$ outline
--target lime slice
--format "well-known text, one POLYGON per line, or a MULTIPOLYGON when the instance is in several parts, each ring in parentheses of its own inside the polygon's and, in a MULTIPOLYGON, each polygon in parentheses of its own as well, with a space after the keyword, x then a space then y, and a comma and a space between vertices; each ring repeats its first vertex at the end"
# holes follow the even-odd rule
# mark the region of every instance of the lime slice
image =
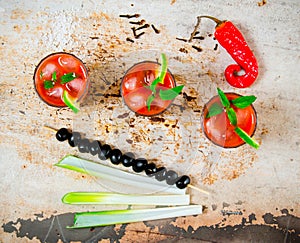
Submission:
POLYGON ((76 102, 77 99, 74 98, 70 96, 68 92, 65 90, 64 89, 63 96, 63 100, 66 105, 71 109, 72 109, 74 113, 79 113, 77 112, 81 109, 79 109, 79 103, 76 102))

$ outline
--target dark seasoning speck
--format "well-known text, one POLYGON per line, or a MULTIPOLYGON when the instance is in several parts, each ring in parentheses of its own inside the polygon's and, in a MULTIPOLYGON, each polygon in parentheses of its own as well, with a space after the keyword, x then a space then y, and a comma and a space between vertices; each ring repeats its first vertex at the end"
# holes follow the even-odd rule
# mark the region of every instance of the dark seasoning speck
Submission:
MULTIPOLYGON (((146 34, 146 30, 150 29, 150 27, 151 27, 155 34, 160 34, 160 30, 152 24, 147 23, 145 19, 140 19, 142 20, 134 20, 129 21, 129 24, 132 25, 131 29, 133 34, 133 38, 129 37, 126 37, 126 41, 133 43, 135 42, 134 39, 138 39, 145 34, 146 34)), ((131 14, 133 15, 127 14, 122 14, 124 15, 119 15, 119 17, 124 18, 130 19, 134 18, 138 18, 142 15, 138 14, 131 14)))

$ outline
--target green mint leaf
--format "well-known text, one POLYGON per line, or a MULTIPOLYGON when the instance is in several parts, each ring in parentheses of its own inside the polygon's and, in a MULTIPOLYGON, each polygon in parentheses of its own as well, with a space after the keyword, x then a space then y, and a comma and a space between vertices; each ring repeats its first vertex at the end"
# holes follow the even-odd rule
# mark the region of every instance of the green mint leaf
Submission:
POLYGON ((257 149, 258 149, 260 145, 248 135, 245 131, 238 127, 237 128, 236 126, 235 131, 242 140, 251 146, 257 149))
POLYGON ((150 95, 147 99, 146 103, 147 105, 148 111, 150 111, 151 104, 155 98, 155 96, 154 95, 150 95))
POLYGON ((57 74, 55 70, 52 74, 52 81, 55 81, 56 83, 57 79, 57 74))
POLYGON ((233 126, 237 126, 237 118, 236 113, 232 107, 228 108, 226 108, 226 112, 229 120, 230 122, 233 126))
POLYGON ((206 118, 209 118, 217 115, 222 113, 223 111, 223 107, 222 107, 217 103, 213 103, 208 110, 207 115, 206 113, 206 118))
POLYGON ((251 105, 256 99, 257 98, 253 95, 249 96, 242 96, 238 98, 231 100, 231 103, 238 108, 241 108, 242 109, 247 107, 251 105))
POLYGON ((54 87, 53 81, 46 80, 45 82, 44 80, 44 87, 45 89, 49 89, 54 87))
POLYGON ((220 88, 217 88, 218 94, 220 98, 222 104, 225 108, 229 108, 230 107, 230 103, 228 99, 224 93, 220 88))
POLYGON ((159 95, 162 100, 172 100, 177 96, 179 95, 182 90, 184 86, 185 85, 182 85, 178 86, 164 90, 160 90, 159 95))
POLYGON ((156 92, 156 87, 160 80, 159 81, 159 77, 158 77, 150 84, 149 88, 150 86, 150 89, 153 93, 154 95, 156 92))
POLYGON ((61 84, 64 84, 69 82, 75 79, 76 77, 75 73, 73 72, 65 74, 61 77, 61 84))

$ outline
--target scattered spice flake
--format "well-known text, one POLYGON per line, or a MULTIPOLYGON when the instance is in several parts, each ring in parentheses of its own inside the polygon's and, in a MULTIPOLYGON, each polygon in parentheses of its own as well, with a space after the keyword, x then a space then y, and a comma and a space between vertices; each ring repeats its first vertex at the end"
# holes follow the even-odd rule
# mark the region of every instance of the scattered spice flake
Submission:
POLYGON ((188 51, 184 48, 180 48, 179 51, 184 53, 188 53, 188 51))
POLYGON ((216 42, 214 49, 215 52, 218 48, 218 44, 216 42))
POLYGON ((137 35, 135 35, 136 40, 137 39, 140 38, 144 33, 145 35, 145 32, 143 32, 137 35))
POLYGON ((192 49, 193 48, 199 52, 203 51, 201 50, 203 49, 194 45, 192 45, 192 49))
POLYGON ((127 36, 126 41, 128 41, 132 43, 134 43, 134 39, 133 41, 132 39, 128 37, 127 36))
POLYGON ((154 30, 156 34, 159 34, 160 33, 160 29, 159 31, 152 23, 151 26, 153 30, 154 30))
POLYGON ((136 31, 139 30, 146 28, 147 28, 151 25, 147 24, 143 24, 145 25, 139 27, 135 29, 136 31))
POLYGON ((183 42, 187 42, 189 40, 182 38, 180 38, 176 37, 176 40, 183 41, 183 42))
POLYGON ((119 17, 124 18, 128 18, 128 19, 132 18, 136 18, 140 17, 140 14, 135 14, 131 15, 128 14, 124 15, 119 15, 119 17))
POLYGON ((134 37, 136 37, 136 31, 135 27, 130 28, 132 29, 134 37))
POLYGON ((259 7, 260 7, 266 4, 267 2, 267 0, 262 0, 262 1, 257 3, 259 7))
POLYGON ((204 39, 206 38, 202 36, 194 36, 193 39, 205 40, 204 39))
POLYGON ((93 40, 95 39, 99 39, 100 38, 95 36, 95 37, 90 36, 92 37, 88 37, 93 40))
POLYGON ((138 25, 143 25, 145 22, 145 20, 143 19, 140 21, 132 21, 128 22, 131 24, 138 25))

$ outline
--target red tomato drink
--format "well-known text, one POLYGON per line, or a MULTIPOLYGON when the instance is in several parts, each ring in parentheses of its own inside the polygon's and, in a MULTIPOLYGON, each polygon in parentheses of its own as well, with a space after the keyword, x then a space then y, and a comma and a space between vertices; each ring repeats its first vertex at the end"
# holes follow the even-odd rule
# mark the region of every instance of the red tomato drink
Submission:
POLYGON ((155 97, 148 110, 147 104, 147 100, 149 96, 151 96, 152 92, 149 87, 153 81, 157 78, 160 68, 160 64, 154 62, 146 61, 136 64, 127 71, 122 80, 121 87, 121 94, 126 105, 133 111, 138 114, 146 116, 150 116, 159 114, 168 108, 173 101, 174 100, 162 100, 159 96, 159 91, 163 89, 164 90, 176 87, 175 79, 168 69, 163 83, 159 83, 156 88, 156 93, 155 97))
MULTIPOLYGON (((212 105, 216 103, 222 106, 219 96, 215 96, 204 106, 202 118, 202 126, 205 136, 215 144, 222 147, 227 148, 234 148, 244 144, 245 142, 238 136, 234 130, 235 127, 231 124, 229 120, 225 111, 215 116, 209 117, 211 118, 206 118, 209 110, 212 105)), ((250 137, 254 134, 256 128, 257 120, 256 112, 252 104, 247 107, 242 109, 231 105, 231 107, 235 110, 237 117, 237 126, 244 130, 250 137)), ((242 96, 235 93, 225 93, 225 94, 229 101, 242 96)))
POLYGON ((84 98, 87 93, 89 86, 89 82, 86 68, 80 59, 79 59, 74 55, 62 52, 60 53, 54 53, 49 55, 42 59, 38 65, 35 70, 34 77, 34 85, 37 92, 41 99, 49 105, 57 107, 67 107, 63 100, 63 91, 66 90, 70 96, 78 101, 84 98))

